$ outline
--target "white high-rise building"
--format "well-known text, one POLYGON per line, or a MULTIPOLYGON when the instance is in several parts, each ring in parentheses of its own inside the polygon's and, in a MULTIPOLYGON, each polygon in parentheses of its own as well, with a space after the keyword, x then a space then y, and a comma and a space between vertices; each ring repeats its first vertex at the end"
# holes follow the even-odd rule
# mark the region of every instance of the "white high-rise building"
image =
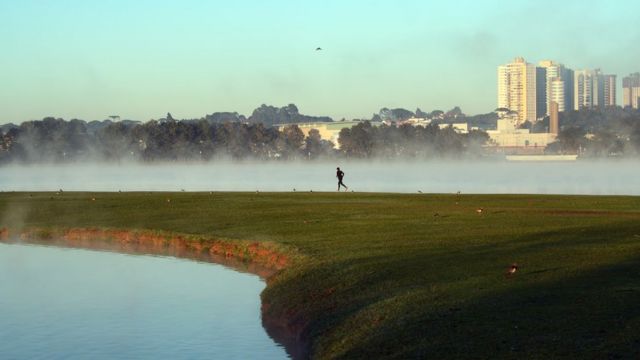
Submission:
POLYGON ((602 75, 603 81, 602 80, 603 85, 602 90, 603 96, 603 100, 601 105, 606 107, 615 106, 617 105, 616 98, 616 88, 617 86, 616 75, 602 75))
POLYGON ((519 123, 526 121, 534 122, 537 120, 536 115, 536 66, 532 64, 527 63, 523 58, 519 57, 512 62, 507 64, 498 66, 498 108, 505 108, 517 113, 519 123))
POLYGON ((547 110, 546 115, 550 115, 551 102, 557 103, 559 112, 564 112, 567 107, 567 103, 566 99, 568 95, 567 88, 567 81, 573 82, 573 79, 566 79, 567 75, 567 69, 565 69, 564 65, 550 60, 540 61, 538 66, 546 70, 546 108, 547 110))
POLYGON ((574 76, 574 85, 575 89, 574 98, 574 109, 577 110, 584 108, 607 107, 616 105, 616 75, 605 75, 598 69, 593 70, 583 70, 575 71, 574 76))
POLYGON ((554 102, 557 104, 558 112, 563 112, 566 110, 565 95, 565 81, 560 78, 556 77, 548 81, 547 91, 548 115, 552 114, 551 113, 551 103, 554 102))
POLYGON ((579 110, 585 108, 590 109, 598 105, 598 94, 600 86, 599 77, 600 79, 600 69, 594 70, 576 70, 574 73, 574 86, 575 90, 574 97, 574 109, 579 110))
POLYGON ((630 107, 636 109, 640 108, 640 73, 633 73, 628 76, 623 78, 623 107, 630 107))

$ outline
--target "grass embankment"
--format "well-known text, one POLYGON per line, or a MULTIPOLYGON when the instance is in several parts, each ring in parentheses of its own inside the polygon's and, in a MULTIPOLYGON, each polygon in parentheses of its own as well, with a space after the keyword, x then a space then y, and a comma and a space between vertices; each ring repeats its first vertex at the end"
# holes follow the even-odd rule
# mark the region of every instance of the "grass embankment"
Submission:
POLYGON ((262 295, 266 319, 284 319, 289 331, 298 332, 310 343, 309 355, 320 358, 394 357, 399 358, 504 357, 519 358, 567 357, 571 358, 638 357, 640 348, 640 197, 616 197, 464 195, 457 199, 456 195, 409 195, 334 193, 66 193, 59 195, 48 193, 0 193, 0 227, 20 222, 24 228, 65 228, 82 227, 150 229, 187 234, 283 244, 285 248, 295 248, 305 257, 273 278, 262 295), (508 265, 518 263, 520 268, 513 277, 504 276, 508 265))

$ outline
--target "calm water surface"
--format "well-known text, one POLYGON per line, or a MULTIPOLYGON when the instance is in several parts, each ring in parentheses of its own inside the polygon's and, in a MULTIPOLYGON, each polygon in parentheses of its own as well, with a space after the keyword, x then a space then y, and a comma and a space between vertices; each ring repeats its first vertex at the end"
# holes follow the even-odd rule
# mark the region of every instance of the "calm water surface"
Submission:
POLYGON ((166 164, 144 165, 135 164, 55 165, 22 166, 14 165, 0 167, 0 191, 55 191, 59 189, 82 191, 181 191, 293 191, 336 191, 335 167, 339 165, 346 174, 344 181, 354 191, 414 193, 418 191, 434 193, 495 193, 639 195, 640 161, 601 160, 597 161, 554 162, 534 162, 522 163, 501 161, 359 162, 254 163, 250 162, 238 163, 216 162, 200 164, 166 164))
POLYGON ((287 359, 286 352, 268 337, 261 325, 259 294, 266 285, 259 277, 234 271, 219 265, 164 257, 156 257, 16 244, 0 244, 0 359, 129 359, 134 358, 157 359, 287 359))

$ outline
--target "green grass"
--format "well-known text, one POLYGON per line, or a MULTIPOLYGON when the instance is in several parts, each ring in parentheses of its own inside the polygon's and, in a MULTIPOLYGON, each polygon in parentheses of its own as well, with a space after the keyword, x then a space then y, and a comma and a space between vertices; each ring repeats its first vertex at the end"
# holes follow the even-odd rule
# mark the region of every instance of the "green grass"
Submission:
POLYGON ((335 193, 131 193, 1 193, 0 198, 0 226, 49 227, 97 227, 150 229, 227 238, 278 242, 298 249, 307 259, 277 275, 261 295, 269 316, 286 317, 311 340, 311 356, 319 358, 610 358, 638 358, 640 350, 640 197, 501 195, 463 195, 457 204, 455 195, 418 195, 335 193), (514 277, 505 277, 506 267, 515 262, 521 267, 514 277))

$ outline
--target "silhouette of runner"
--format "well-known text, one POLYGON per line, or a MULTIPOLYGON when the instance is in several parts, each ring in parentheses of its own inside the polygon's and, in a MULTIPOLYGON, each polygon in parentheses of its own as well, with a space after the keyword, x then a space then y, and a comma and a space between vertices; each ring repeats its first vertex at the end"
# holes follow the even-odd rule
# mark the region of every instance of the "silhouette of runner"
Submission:
POLYGON ((344 175, 345 175, 343 171, 342 172, 338 166, 336 176, 338 179, 338 191, 340 191, 340 187, 343 186, 345 189, 345 191, 348 191, 348 187, 342 182, 344 175))

